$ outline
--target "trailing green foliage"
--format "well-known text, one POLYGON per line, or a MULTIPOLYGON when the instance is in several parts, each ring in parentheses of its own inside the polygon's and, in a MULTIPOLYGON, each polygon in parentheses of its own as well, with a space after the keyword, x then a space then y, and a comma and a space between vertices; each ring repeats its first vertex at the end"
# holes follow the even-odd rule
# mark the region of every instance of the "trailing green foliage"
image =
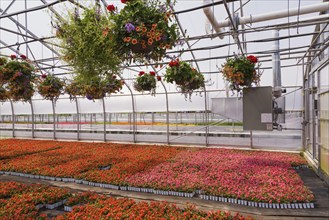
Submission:
POLYGON ((65 20, 58 20, 55 28, 57 29, 56 34, 60 41, 63 48, 61 51, 63 59, 73 67, 78 79, 82 81, 88 82, 95 77, 98 77, 107 73, 116 73, 118 70, 118 65, 120 64, 120 60, 113 51, 113 42, 110 38, 112 36, 108 34, 108 30, 112 28, 112 24, 106 15, 102 14, 99 7, 96 6, 89 9, 85 9, 81 17, 76 10, 73 14, 71 11, 65 20))

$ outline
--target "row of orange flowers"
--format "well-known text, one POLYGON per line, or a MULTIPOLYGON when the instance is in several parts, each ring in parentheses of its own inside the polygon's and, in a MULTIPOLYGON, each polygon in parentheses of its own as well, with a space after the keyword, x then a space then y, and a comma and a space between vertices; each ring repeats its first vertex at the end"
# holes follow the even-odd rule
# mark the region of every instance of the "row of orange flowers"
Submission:
POLYGON ((61 200, 66 199, 65 205, 73 206, 80 205, 73 208, 72 212, 63 215, 59 215, 56 219, 141 219, 229 219, 252 219, 249 217, 246 218, 238 213, 233 216, 228 212, 217 211, 209 212, 199 211, 189 204, 185 209, 181 209, 176 206, 163 202, 154 202, 150 203, 144 202, 137 202, 131 199, 121 198, 122 199, 108 198, 104 196, 89 192, 85 193, 73 194, 64 189, 38 184, 27 185, 15 182, 0 182, 0 217, 2 220, 17 219, 36 219, 40 220, 47 219, 46 214, 41 214, 37 206, 40 204, 55 203, 61 200))
MULTIPOLYGON (((60 177, 67 177, 84 178, 91 171, 98 172, 105 179, 101 181, 110 182, 116 184, 122 184, 127 176, 146 170, 172 158, 184 149, 167 147, 153 146, 117 144, 97 143, 70 142, 48 141, 41 141, 35 140, 30 143, 28 142, 30 149, 37 145, 43 146, 46 149, 58 147, 56 149, 35 154, 30 154, 10 159, 0 160, 0 170, 7 171, 13 171, 32 174, 60 177), (111 170, 99 170, 100 167, 105 167, 111 165, 111 170)), ((5 140, 7 148, 12 143, 12 151, 15 151, 17 145, 27 145, 25 140, 13 140, 5 140)), ((0 142, 0 153, 2 148, 2 139, 0 142)))
POLYGON ((36 184, 28 185, 20 183, 14 182, 0 182, 0 219, 4 220, 21 219, 46 219, 46 216, 38 213, 37 205, 44 204, 52 204, 67 198, 72 195, 67 190, 55 187, 51 187, 46 185, 36 184))
POLYGON ((40 152, 58 148, 59 147, 55 145, 53 141, 44 141, 40 142, 32 140, 22 140, 18 141, 11 139, 3 139, 2 141, 1 139, 1 144, 0 159, 6 159, 19 156, 30 154, 38 153, 40 152))
POLYGON ((232 215, 230 212, 216 211, 207 212, 198 210, 193 206, 189 205, 183 210, 175 205, 164 202, 153 202, 149 203, 145 202, 137 202, 131 199, 123 198, 118 199, 112 198, 108 198, 104 200, 96 200, 96 202, 74 208, 72 212, 58 217, 59 220, 80 219, 87 216, 91 219, 126 219, 133 220, 137 219, 141 220, 143 219, 148 220, 165 219, 176 219, 187 220, 192 219, 207 220, 211 220, 215 219, 220 220, 234 220, 253 219, 250 217, 245 217, 239 214, 232 215))
MULTIPOLYGON (((99 143, 67 142, 48 141, 35 141, 37 145, 43 145, 47 148, 58 147, 55 149, 33 154, 0 160, 0 170, 56 177, 70 177, 98 183, 107 183, 119 186, 129 186, 179 192, 193 192, 200 189, 207 195, 221 196, 259 202, 279 203, 302 202, 309 202, 314 200, 313 194, 304 184, 292 166, 305 165, 306 161, 298 154, 267 152, 260 152, 224 149, 209 149, 142 145, 99 143)), ((6 140, 6 148, 11 141, 13 152, 18 145, 27 143, 22 140, 6 140)), ((0 153, 2 143, 0 140, 0 153)))

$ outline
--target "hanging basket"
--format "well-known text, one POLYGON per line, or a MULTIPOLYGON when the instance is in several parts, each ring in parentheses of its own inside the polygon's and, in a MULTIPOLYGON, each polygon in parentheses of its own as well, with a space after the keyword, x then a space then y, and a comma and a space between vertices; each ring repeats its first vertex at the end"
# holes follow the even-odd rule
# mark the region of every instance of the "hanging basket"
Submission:
POLYGON ((136 79, 136 80, 134 83, 134 87, 136 91, 141 92, 147 91, 151 93, 151 95, 154 95, 155 93, 156 85, 157 81, 155 76, 155 72, 151 71, 150 73, 146 73, 142 71, 141 71, 136 79))
POLYGON ((180 92, 187 98, 187 97, 191 98, 191 96, 194 90, 198 90, 199 89, 203 90, 205 82, 204 76, 199 72, 195 69, 193 68, 187 63, 183 61, 176 60, 172 60, 169 64, 169 66, 166 70, 165 81, 171 83, 175 82, 180 92))
POLYGON ((0 61, 1 65, 0 66, 0 83, 1 87, 6 90, 1 92, 1 100, 5 100, 6 97, 14 101, 21 101, 25 102, 30 100, 34 93, 34 85, 33 85, 35 78, 35 70, 31 62, 27 59, 25 55, 21 55, 21 60, 18 60, 17 55, 11 55, 11 60, 7 62, 7 60, 2 58, 0 61))
POLYGON ((148 54, 154 50, 154 46, 152 45, 147 45, 143 47, 142 45, 138 43, 138 44, 133 45, 133 43, 130 47, 130 48, 133 53, 144 54, 148 54))
POLYGON ((7 100, 8 99, 8 95, 6 90, 5 89, 1 87, 0 90, 0 101, 2 101, 2 102, 7 100))
POLYGON ((76 100, 77 96, 83 96, 82 86, 78 82, 74 82, 75 81, 71 82, 72 83, 66 85, 65 88, 65 93, 69 95, 70 99, 70 101, 72 101, 76 100))
POLYGON ((33 85, 31 83, 24 87, 17 85, 9 85, 8 89, 9 87, 8 95, 12 101, 16 102, 17 101, 21 101, 25 102, 30 101, 34 93, 33 85))
POLYGON ((247 88, 252 86, 252 84, 256 84, 259 82, 261 74, 256 72, 256 65, 261 65, 258 63, 258 59, 254 56, 250 55, 248 57, 242 56, 236 56, 232 58, 228 58, 224 64, 222 66, 221 73, 223 74, 223 78, 229 82, 230 84, 230 88, 233 90, 240 91, 244 88, 247 88))
POLYGON ((147 91, 151 91, 153 88, 154 87, 150 84, 145 84, 147 85, 142 85, 141 88, 142 90, 147 91))
POLYGON ((170 49, 176 45, 179 38, 179 26, 170 20, 173 16, 170 1, 146 0, 135 0, 126 2, 124 8, 119 11, 115 10, 114 6, 109 9, 110 13, 110 17, 114 24, 111 30, 113 34, 115 51, 123 61, 131 61, 143 63, 151 60, 156 61, 161 60, 166 54, 166 50, 170 49))
POLYGON ((64 91, 65 84, 64 81, 59 78, 55 76, 51 75, 46 76, 42 75, 41 78, 42 78, 39 83, 37 87, 37 89, 39 93, 44 99, 54 101, 56 102, 59 97, 64 91))
POLYGON ((112 36, 111 32, 103 30, 112 30, 112 23, 107 15, 102 13, 96 0, 96 6, 90 8, 86 8, 81 15, 76 11, 74 13, 68 12, 68 16, 54 21, 55 25, 54 26, 57 38, 60 40, 61 48, 60 52, 63 60, 73 67, 75 75, 80 78, 89 81, 96 77, 100 77, 107 72, 117 73, 120 64, 120 60, 113 48, 112 36))

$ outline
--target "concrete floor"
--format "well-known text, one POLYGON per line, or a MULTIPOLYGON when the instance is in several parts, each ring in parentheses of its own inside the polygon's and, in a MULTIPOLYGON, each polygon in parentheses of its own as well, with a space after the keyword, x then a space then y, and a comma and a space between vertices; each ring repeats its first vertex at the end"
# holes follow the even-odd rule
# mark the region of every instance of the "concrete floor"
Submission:
MULTIPOLYGON (((252 148, 268 150, 295 151, 302 151, 301 130, 267 131, 253 131, 252 140, 249 131, 243 131, 242 127, 222 126, 214 126, 209 128, 208 139, 209 146, 234 146, 251 148, 252 142, 252 148)), ((80 127, 79 136, 80 140, 102 141, 133 142, 134 133, 130 125, 111 125, 106 127, 106 134, 104 134, 104 125, 91 125, 87 124, 80 127)), ((206 145, 206 131, 204 126, 169 126, 169 143, 183 145, 206 145)), ((136 129, 136 142, 143 143, 167 143, 167 126, 138 125, 136 129)), ((56 128, 55 135, 56 139, 77 140, 78 135, 76 125, 61 125, 56 128)), ((50 139, 54 138, 53 125, 49 124, 35 125, 34 138, 43 138, 50 139)), ((32 138, 32 124, 17 124, 15 127, 15 136, 21 138, 32 138)), ((11 137, 13 134, 11 124, 0 124, 0 137, 11 137)))

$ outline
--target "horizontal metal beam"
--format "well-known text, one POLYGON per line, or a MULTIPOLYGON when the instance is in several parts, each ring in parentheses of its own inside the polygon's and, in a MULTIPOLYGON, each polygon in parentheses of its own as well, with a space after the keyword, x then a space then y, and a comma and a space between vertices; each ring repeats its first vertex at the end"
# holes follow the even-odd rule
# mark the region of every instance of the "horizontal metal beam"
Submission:
MULTIPOLYGON (((222 0, 221 1, 213 2, 208 4, 204 4, 204 5, 192 8, 179 11, 173 12, 173 14, 181 14, 190 12, 202 9, 208 7, 217 6, 215 5, 220 5, 224 4, 224 1, 222 0)), ((237 1, 239 0, 227 0, 226 2, 228 3, 237 1)))
MULTIPOLYGON (((52 37, 43 37, 45 38, 40 38, 27 41, 22 42, 9 45, 8 46, 12 46, 12 47, 14 46, 18 46, 30 43, 39 42, 44 42, 49 44, 53 44, 50 42, 45 41, 45 40, 54 38, 52 37)), ((0 49, 5 49, 8 47, 6 46, 7 47, 0 47, 0 49)), ((0 29, 2 29, 1 26, 0 29)))
MULTIPOLYGON (((13 18, 12 17, 8 17, 8 19, 9 19, 13 22, 19 27, 21 28, 36 39, 38 39, 37 35, 36 35, 26 27, 19 22, 13 18)), ((42 44, 51 51, 55 54, 59 56, 59 53, 51 47, 46 43, 45 42, 41 42, 41 44, 42 44)), ((4 12, 3 11, 0 7, 0 12, 4 12)))
POLYGON ((41 39, 40 38, 36 38, 32 36, 27 35, 16 31, 13 31, 13 30, 2 27, 0 27, 0 31, 1 30, 17 35, 18 35, 23 37, 32 39, 37 40, 41 39))
POLYGON ((29 12, 37 11, 43 9, 57 4, 63 2, 68 1, 66 0, 57 0, 51 3, 46 4, 34 7, 28 9, 15 12, 11 13, 5 14, 0 15, 0 19, 1 19, 17 15, 29 12))
POLYGON ((22 55, 19 50, 16 49, 10 46, 5 42, 0 39, 0 44, 3 44, 4 45, 10 50, 17 54, 22 55))

